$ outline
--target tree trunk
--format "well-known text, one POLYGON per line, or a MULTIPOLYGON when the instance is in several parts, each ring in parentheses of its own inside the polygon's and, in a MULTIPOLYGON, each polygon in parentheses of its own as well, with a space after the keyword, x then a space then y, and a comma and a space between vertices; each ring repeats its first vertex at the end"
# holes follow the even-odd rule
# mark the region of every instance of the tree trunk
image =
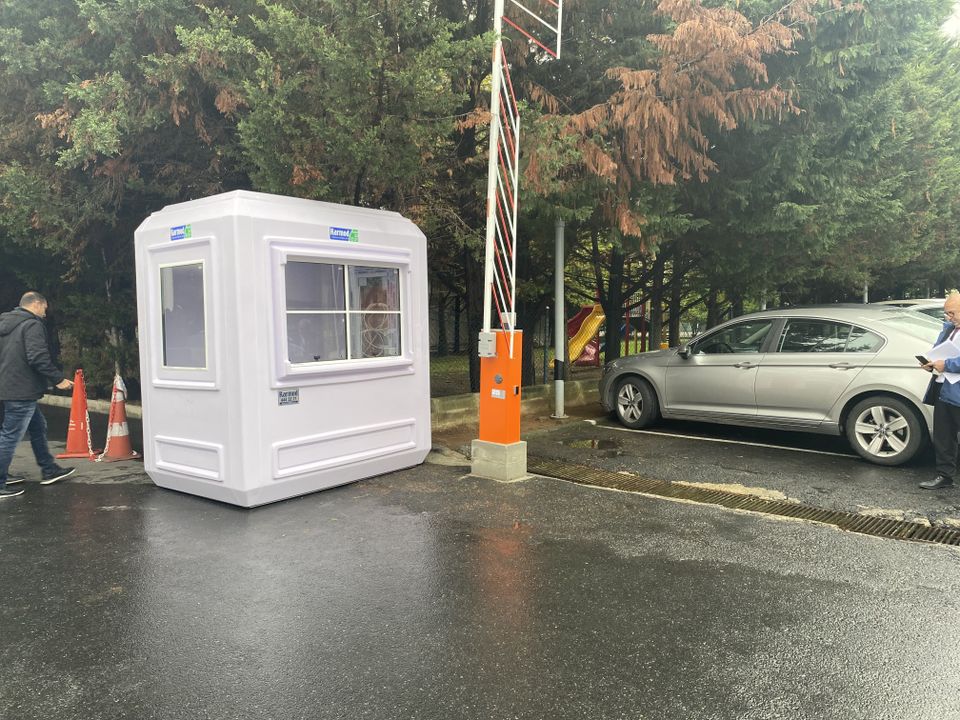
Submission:
POLYGON ((461 316, 463 312, 461 295, 456 295, 454 306, 453 331, 453 354, 460 354, 461 344, 461 316))
POLYGON ((711 287, 706 298, 705 302, 707 309, 707 329, 714 327, 720 323, 720 309, 718 299, 718 292, 715 288, 711 287))
POLYGON ((744 310, 743 297, 741 293, 737 293, 733 295, 731 309, 731 318, 738 317, 744 314, 744 310))
POLYGON ((438 330, 436 354, 439 358, 447 355, 448 351, 447 324, 446 321, 448 297, 444 292, 438 295, 436 303, 437 321, 437 332, 438 330))
POLYGON ((649 349, 658 350, 662 341, 663 317, 664 273, 666 257, 664 253, 658 253, 651 270, 651 277, 649 331, 649 349))
POLYGON ((671 278, 670 290, 668 342, 671 347, 675 347, 681 344, 680 332, 681 326, 682 279, 683 279, 682 273, 677 272, 677 261, 675 257, 673 265, 673 272, 671 278))
POLYGON ((516 302, 517 314, 517 327, 523 331, 521 379, 524 386, 536 384, 536 370, 534 348, 537 330, 537 320, 542 316, 545 306, 549 300, 545 294, 531 302, 520 299, 516 302))
POLYGON ((469 365, 469 376, 471 392, 479 392, 480 386, 480 366, 478 354, 478 336, 483 324, 483 295, 484 267, 466 250, 463 255, 465 272, 467 323, 467 349, 469 365))
MULTIPOLYGON (((112 349, 115 375, 121 375, 120 354, 120 346, 122 338, 122 331, 115 325, 111 324, 109 328, 105 332, 108 344, 112 349)), ((112 287, 112 281, 108 277, 104 282, 105 294, 108 307, 113 306, 112 287)), ((105 252, 101 246, 101 254, 104 264, 104 268, 108 267, 105 252)), ((112 311, 110 317, 116 316, 112 311)))
MULTIPOLYGON (((599 286, 601 302, 606 317, 605 328, 605 344, 604 359, 606 363, 621 357, 621 317, 623 313, 624 269, 624 256, 621 248, 615 247, 611 251, 608 266, 608 281, 606 297, 599 286)), ((596 253, 594 259, 595 264, 599 261, 596 253)), ((567 358, 572 363, 575 358, 567 358)))

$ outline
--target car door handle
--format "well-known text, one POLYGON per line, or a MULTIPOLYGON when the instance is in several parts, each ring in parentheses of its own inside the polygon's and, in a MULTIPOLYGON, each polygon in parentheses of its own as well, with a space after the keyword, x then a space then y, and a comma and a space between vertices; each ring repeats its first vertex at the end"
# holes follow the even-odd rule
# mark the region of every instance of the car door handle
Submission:
POLYGON ((835 369, 845 370, 850 369, 856 367, 856 366, 846 362, 840 362, 838 363, 830 363, 828 366, 835 369))
POLYGON ((734 364, 734 367, 739 368, 747 369, 752 368, 758 366, 751 362, 747 361, 743 361, 738 363, 734 364))

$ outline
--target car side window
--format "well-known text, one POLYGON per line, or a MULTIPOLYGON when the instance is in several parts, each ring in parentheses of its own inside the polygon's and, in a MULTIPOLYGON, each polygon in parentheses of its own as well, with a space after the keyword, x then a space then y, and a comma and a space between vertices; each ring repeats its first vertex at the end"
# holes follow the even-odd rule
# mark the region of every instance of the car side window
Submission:
POLYGON ((854 326, 851 333, 844 352, 877 352, 883 344, 883 338, 877 334, 863 328, 854 326))
POLYGON ((704 337, 693 345, 693 354, 759 353, 772 325, 772 320, 753 320, 741 322, 704 337))
POLYGON ((850 325, 833 321, 801 318, 788 320, 785 326, 779 342, 778 351, 782 353, 837 352, 843 352, 847 344, 851 329, 850 325))

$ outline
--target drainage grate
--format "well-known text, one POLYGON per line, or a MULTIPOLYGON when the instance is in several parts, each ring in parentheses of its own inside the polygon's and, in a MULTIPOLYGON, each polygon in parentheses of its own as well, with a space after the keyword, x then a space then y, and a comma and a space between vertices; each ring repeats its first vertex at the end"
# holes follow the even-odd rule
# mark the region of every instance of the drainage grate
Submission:
POLYGON ((866 516, 844 511, 829 510, 791 502, 767 499, 719 490, 714 490, 612 472, 540 458, 529 458, 528 472, 585 485, 716 505, 728 508, 830 524, 847 531, 887 538, 960 546, 960 530, 943 527, 929 526, 914 522, 866 516))

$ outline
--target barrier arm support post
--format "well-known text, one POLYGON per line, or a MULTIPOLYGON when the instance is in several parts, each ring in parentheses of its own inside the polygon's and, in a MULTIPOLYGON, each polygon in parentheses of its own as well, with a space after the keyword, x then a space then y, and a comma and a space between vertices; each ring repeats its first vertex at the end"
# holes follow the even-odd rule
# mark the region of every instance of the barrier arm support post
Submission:
POLYGON ((502 39, 504 21, 534 45, 559 58, 562 26, 562 0, 547 0, 547 6, 555 11, 555 25, 523 4, 523 0, 509 0, 512 8, 522 15, 514 20, 504 16, 506 0, 494 0, 494 42, 492 62, 488 172, 486 208, 483 326, 478 339, 480 370, 479 436, 472 444, 472 474, 501 481, 515 481, 527 477, 526 443, 520 440, 520 418, 522 387, 522 332, 516 328, 517 234, 519 182, 520 114, 502 39), (555 50, 540 41, 530 29, 539 27, 555 35, 555 50), (499 322, 498 329, 493 326, 494 308, 499 322))
MULTIPOLYGON (((487 192, 483 324, 478 343, 480 362, 479 437, 471 443, 471 471, 473 475, 506 482, 516 481, 527 477, 527 460, 526 443, 520 440, 521 369, 522 340, 516 344, 512 284, 503 276, 505 261, 509 269, 513 258, 505 257, 500 248, 514 250, 513 244, 504 243, 509 240, 507 208, 501 183, 509 187, 509 167, 503 168, 508 177, 504 179, 501 174, 503 150, 501 145, 504 131, 501 120, 510 108, 501 108, 504 69, 502 43, 502 26, 505 0, 496 0, 494 10, 494 29, 496 37, 492 60, 488 178, 487 192), (502 329, 495 332, 492 327, 493 304, 496 300, 502 329), (500 278, 495 276, 499 259, 500 278)), ((514 205, 510 214, 514 222, 516 217, 514 205)))

